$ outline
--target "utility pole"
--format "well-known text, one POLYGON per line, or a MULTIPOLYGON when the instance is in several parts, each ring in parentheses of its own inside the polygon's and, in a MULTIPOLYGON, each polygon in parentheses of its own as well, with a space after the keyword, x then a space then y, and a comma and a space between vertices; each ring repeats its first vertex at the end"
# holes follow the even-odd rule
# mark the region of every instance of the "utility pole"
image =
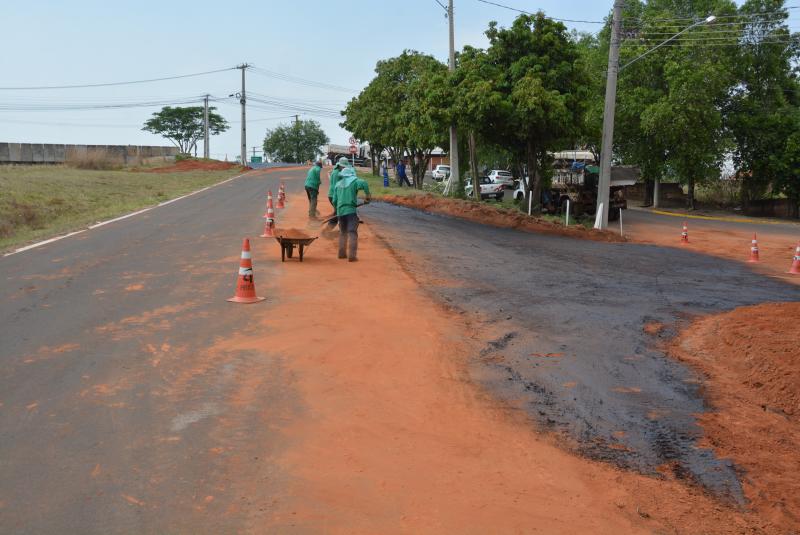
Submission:
POLYGON ((241 150, 240 154, 241 158, 241 164, 245 166, 247 153, 246 148, 246 103, 245 80, 245 75, 246 69, 251 65, 244 63, 235 67, 241 70, 241 91, 240 95, 241 113, 241 150))
MULTIPOLYGON (((451 123, 450 130, 450 148, 449 152, 450 166, 450 173, 445 191, 445 194, 449 194, 453 183, 453 179, 459 180, 460 176, 459 169, 458 142, 456 125, 451 123)), ((455 71, 455 53, 454 30, 454 14, 453 0, 448 0, 448 4, 447 15, 449 23, 449 72, 455 71)))
POLYGON ((299 126, 299 115, 294 115, 295 121, 296 126, 299 126))
POLYGON ((611 180, 611 161, 612 157, 617 87, 617 80, 619 68, 619 54, 621 37, 622 11, 624 0, 615 0, 613 9, 611 38, 610 42, 603 125, 599 182, 598 186, 597 207, 598 213, 595 228, 606 229, 608 225, 609 195, 611 180))
POLYGON ((208 108, 209 96, 207 93, 204 98, 204 159, 210 159, 209 136, 209 110, 208 108))

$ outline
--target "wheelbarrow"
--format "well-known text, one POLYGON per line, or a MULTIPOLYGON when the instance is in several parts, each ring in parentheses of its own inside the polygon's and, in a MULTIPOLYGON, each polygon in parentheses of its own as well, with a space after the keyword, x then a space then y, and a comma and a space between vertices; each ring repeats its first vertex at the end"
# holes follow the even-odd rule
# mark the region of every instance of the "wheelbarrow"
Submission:
POLYGON ((283 263, 286 257, 292 259, 295 247, 297 247, 299 252, 299 261, 302 262, 304 257, 304 249, 318 238, 315 236, 308 236, 295 231, 284 235, 278 229, 275 236, 276 241, 281 245, 281 259, 283 263))

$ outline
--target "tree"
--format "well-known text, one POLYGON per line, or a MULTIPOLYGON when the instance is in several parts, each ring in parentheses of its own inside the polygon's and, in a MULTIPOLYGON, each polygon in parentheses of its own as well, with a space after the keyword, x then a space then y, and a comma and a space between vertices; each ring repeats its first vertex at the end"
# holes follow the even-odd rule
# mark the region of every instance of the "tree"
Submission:
POLYGON ((788 13, 782 0, 748 0, 739 8, 740 14, 747 16, 748 23, 742 27, 743 38, 737 51, 735 69, 738 83, 733 91, 726 110, 726 123, 735 141, 733 159, 742 182, 742 197, 745 204, 766 194, 781 192, 794 200, 794 210, 796 215, 799 184, 797 184, 798 114, 798 85, 793 67, 798 55, 797 39, 792 39, 787 25, 788 13), (789 46, 775 41, 790 41, 789 46))
POLYGON ((264 153, 274 160, 279 161, 297 163, 314 160, 322 154, 321 146, 329 143, 329 139, 322 129, 319 123, 313 120, 304 120, 288 124, 284 124, 267 131, 263 144, 264 153))
MULTIPOLYGON (((163 136, 176 145, 182 154, 190 154, 192 150, 200 139, 204 137, 204 108, 199 106, 195 107, 175 107, 165 106, 161 111, 154 113, 152 117, 146 121, 142 130, 163 136)), ((209 107, 208 119, 209 123, 209 135, 216 135, 227 130, 229 126, 225 119, 214 111, 216 107, 209 107)))
POLYGON ((533 15, 520 15, 509 28, 500 28, 492 21, 486 33, 491 46, 484 52, 466 47, 460 58, 463 71, 456 79, 456 111, 485 141, 508 150, 513 160, 527 164, 526 189, 533 198, 534 211, 539 212, 544 169, 549 152, 574 142, 580 131, 589 92, 588 77, 577 47, 564 25, 549 18, 540 12, 533 15))
MULTIPOLYGON (((711 26, 698 26, 680 38, 622 70, 619 83, 617 125, 614 150, 642 168, 646 177, 658 179, 671 172, 687 185, 689 207, 694 208, 695 184, 719 178, 723 161, 731 146, 730 138, 724 124, 724 105, 736 81, 733 72, 733 54, 737 38, 711 26), (708 43, 718 44, 730 38, 729 46, 714 47, 710 54, 708 43)), ((649 0, 646 4, 632 0, 626 4, 626 18, 637 18, 641 23, 627 36, 629 45, 623 48, 621 64, 626 64, 690 25, 692 20, 701 20, 711 12, 722 18, 736 13, 736 5, 730 0, 649 0)), ((610 35, 606 33, 600 36, 607 41, 610 35)))
POLYGON ((412 156, 411 168, 415 186, 420 189, 433 149, 447 144, 450 112, 448 94, 446 66, 431 56, 412 51, 405 51, 399 56, 378 62, 376 66, 376 76, 358 96, 350 101, 342 113, 346 119, 340 125, 361 139, 368 141, 370 146, 388 150, 395 162, 408 155, 412 156))

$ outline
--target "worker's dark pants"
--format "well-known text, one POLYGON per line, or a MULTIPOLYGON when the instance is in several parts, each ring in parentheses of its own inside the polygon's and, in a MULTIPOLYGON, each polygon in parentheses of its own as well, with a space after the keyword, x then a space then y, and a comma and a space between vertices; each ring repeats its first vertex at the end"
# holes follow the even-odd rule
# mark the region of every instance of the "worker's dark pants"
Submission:
POLYGON ((355 213, 338 217, 340 230, 339 243, 339 258, 348 258, 352 260, 357 258, 358 236, 357 230, 359 223, 358 215, 355 213))
POLYGON ((336 216, 335 218, 336 211, 336 207, 331 197, 329 197, 329 201, 331 205, 333 208, 334 217, 330 218, 328 222, 328 228, 332 230, 336 226, 338 222, 338 218, 336 216))
POLYGON ((308 214, 310 218, 315 218, 317 214, 317 208, 318 190, 307 186, 305 188, 307 195, 309 203, 309 210, 308 214))
POLYGON ((405 184, 404 183, 410 187, 411 187, 411 184, 408 179, 407 176, 399 176, 398 179, 399 186, 401 187, 405 184))

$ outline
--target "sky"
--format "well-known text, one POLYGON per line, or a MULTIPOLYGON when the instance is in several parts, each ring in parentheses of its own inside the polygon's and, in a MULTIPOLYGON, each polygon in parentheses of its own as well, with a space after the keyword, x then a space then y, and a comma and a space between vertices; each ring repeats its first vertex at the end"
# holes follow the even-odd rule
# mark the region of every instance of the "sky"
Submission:
MULTIPOLYGON (((241 2, 225 5, 208 1, 160 1, 111 2, 107 0, 41 1, 12 2, 4 7, 0 40, 0 88, 97 84, 157 78, 226 69, 245 62, 259 69, 247 73, 247 92, 253 97, 274 102, 270 106, 250 100, 247 118, 247 147, 260 149, 266 130, 290 121, 296 112, 287 106, 304 108, 300 118, 318 120, 333 143, 345 144, 349 136, 330 113, 338 110, 373 78, 376 61, 400 54, 405 48, 428 53, 446 62, 448 47, 447 19, 437 0, 407 0, 398 3, 381 0, 313 0, 241 2), (297 78, 327 85, 295 83, 297 78)), ((234 159, 240 150, 240 111, 237 98, 228 96, 240 90, 241 72, 233 69, 208 75, 157 82, 106 87, 47 90, 0 90, 0 142, 170 145, 165 138, 141 130, 142 124, 166 102, 202 106, 202 95, 210 93, 219 112, 230 122, 230 130, 210 140, 211 157, 234 159), (148 107, 63 110, 65 106, 112 105, 147 102, 148 107)), ((518 13, 476 0, 455 0, 455 47, 488 45, 483 33, 492 19, 507 27, 518 13)), ((497 0, 501 4, 528 11, 542 10, 551 17, 601 22, 610 11, 613 0, 497 0)), ((595 32, 602 24, 565 22, 570 29, 595 32)))

